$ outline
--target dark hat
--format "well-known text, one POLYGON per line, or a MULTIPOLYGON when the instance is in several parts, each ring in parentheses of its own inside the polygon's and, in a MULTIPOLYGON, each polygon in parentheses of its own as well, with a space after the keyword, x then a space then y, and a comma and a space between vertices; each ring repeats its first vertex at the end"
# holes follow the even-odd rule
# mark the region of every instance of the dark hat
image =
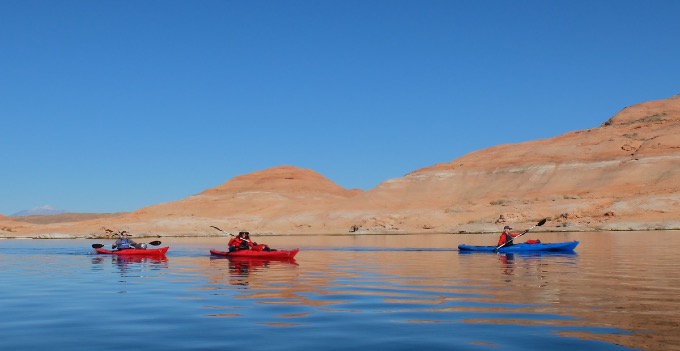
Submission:
POLYGON ((513 229, 511 227, 506 225, 504 228, 504 230, 507 229, 513 229))

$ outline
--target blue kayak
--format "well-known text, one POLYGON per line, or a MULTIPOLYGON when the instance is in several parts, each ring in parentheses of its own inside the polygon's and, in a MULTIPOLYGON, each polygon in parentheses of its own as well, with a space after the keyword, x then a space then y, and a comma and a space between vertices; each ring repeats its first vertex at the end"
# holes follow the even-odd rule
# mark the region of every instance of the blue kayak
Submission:
MULTIPOLYGON (((549 243, 538 243, 534 244, 520 243, 509 246, 505 246, 499 249, 498 252, 524 252, 541 251, 546 252, 573 251, 579 243, 578 241, 573 241, 571 242, 549 243)), ((457 247, 461 251, 493 252, 497 246, 475 246, 462 244, 457 247)))

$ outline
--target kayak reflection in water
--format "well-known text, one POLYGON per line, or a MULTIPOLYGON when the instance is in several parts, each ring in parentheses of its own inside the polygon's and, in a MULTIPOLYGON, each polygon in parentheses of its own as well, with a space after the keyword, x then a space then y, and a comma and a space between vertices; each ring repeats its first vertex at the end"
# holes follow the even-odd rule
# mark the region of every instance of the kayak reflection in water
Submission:
POLYGON ((123 231, 119 233, 119 237, 112 246, 113 249, 122 250, 136 248, 138 245, 135 241, 130 238, 129 239, 129 235, 127 231, 123 231))

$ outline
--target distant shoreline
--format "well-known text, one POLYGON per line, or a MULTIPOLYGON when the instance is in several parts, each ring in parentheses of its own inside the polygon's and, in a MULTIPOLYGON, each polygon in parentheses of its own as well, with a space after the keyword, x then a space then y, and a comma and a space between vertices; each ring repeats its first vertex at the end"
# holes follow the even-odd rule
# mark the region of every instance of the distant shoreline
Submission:
MULTIPOLYGON (((258 236, 281 237, 329 236, 372 236, 395 235, 474 235, 499 234, 500 230, 494 231, 471 231, 449 232, 378 232, 372 233, 368 232, 362 233, 281 233, 277 234, 268 232, 266 233, 251 232, 252 235, 258 236)), ((0 240, 4 239, 11 240, 48 240, 71 239, 115 239, 115 236, 100 235, 94 234, 50 233, 15 235, 17 233, 0 233, 0 240)), ((680 231, 680 228, 647 228, 625 229, 593 229, 579 228, 581 229, 561 230, 532 230, 531 233, 578 233, 623 232, 638 232, 661 231, 680 231)), ((212 234, 149 234, 141 233, 136 235, 133 233, 132 237, 141 239, 152 238, 208 238, 212 237, 219 238, 229 237, 231 235, 222 233, 212 234)))

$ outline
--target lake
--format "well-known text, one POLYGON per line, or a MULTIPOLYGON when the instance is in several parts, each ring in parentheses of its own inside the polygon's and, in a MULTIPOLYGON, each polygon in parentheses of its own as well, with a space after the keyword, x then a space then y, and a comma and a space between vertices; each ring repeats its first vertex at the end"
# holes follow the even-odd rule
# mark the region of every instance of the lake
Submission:
POLYGON ((0 350, 119 350, 123 348, 133 350, 362 350, 372 348, 392 350, 680 350, 680 262, 675 259, 680 251, 680 231, 567 233, 528 233, 523 239, 539 238, 544 242, 580 240, 575 253, 547 254, 527 254, 459 253, 457 244, 494 245, 498 234, 297 236, 254 236, 255 240, 279 249, 302 248, 294 261, 233 260, 209 257, 209 248, 225 249, 227 238, 160 238, 170 249, 165 258, 127 259, 92 253, 91 244, 112 242, 89 240, 0 240, 0 350))

